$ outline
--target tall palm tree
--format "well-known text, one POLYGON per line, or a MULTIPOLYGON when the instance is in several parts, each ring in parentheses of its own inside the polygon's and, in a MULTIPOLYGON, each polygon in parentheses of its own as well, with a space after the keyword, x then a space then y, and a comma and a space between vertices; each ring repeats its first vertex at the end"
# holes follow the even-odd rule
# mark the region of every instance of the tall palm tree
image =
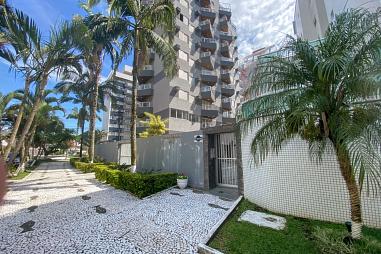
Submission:
POLYGON ((59 75, 64 72, 68 72, 74 68, 79 70, 83 69, 80 63, 81 57, 77 55, 70 40, 67 39, 68 33, 68 26, 64 23, 58 30, 54 29, 51 31, 49 41, 45 42, 40 41, 33 50, 32 57, 33 55, 33 63, 34 79, 37 87, 36 100, 35 100, 31 111, 29 114, 23 130, 16 145, 14 153, 9 162, 11 163, 20 150, 30 129, 42 101, 43 95, 49 78, 53 75, 59 75))
POLYGON ((323 152, 331 151, 336 155, 341 173, 349 193, 352 225, 352 237, 356 239, 361 237, 362 216, 361 209, 361 191, 366 180, 368 190, 380 191, 381 161, 379 150, 381 139, 381 100, 380 96, 381 82, 375 77, 381 73, 381 32, 379 24, 380 12, 372 14, 364 10, 354 10, 338 15, 330 25, 324 39, 313 43, 299 39, 289 38, 285 46, 275 55, 264 58, 249 90, 253 96, 257 93, 261 95, 244 104, 238 117, 239 122, 245 131, 258 121, 264 122, 252 141, 251 148, 256 163, 261 163, 271 151, 278 152, 289 138, 300 136, 309 143, 310 153, 321 159, 323 152))
POLYGON ((138 71, 142 66, 150 48, 154 50, 161 59, 163 63, 166 76, 172 78, 177 72, 177 54, 173 47, 173 40, 175 32, 175 9, 171 0, 157 0, 150 3, 142 0, 110 0, 110 9, 114 17, 124 21, 127 25, 121 35, 122 39, 122 46, 120 54, 124 56, 130 53, 133 53, 133 76, 132 99, 130 135, 131 149, 131 162, 133 171, 136 166, 136 101, 138 78, 138 71))
POLYGON ((92 13, 92 8, 96 1, 90 0, 81 4, 84 10, 87 11, 87 16, 83 17, 77 16, 72 21, 72 29, 74 36, 74 40, 77 46, 77 50, 81 52, 84 64, 88 70, 89 74, 89 83, 92 84, 93 88, 90 116, 89 133, 90 144, 89 151, 89 158, 90 162, 93 162, 94 156, 95 132, 96 114, 98 106, 99 89, 101 73, 104 59, 107 55, 111 58, 111 62, 114 63, 117 56, 116 43, 119 35, 123 29, 123 24, 120 22, 110 22, 110 17, 97 13, 92 13))
MULTIPOLYGON (((41 41, 41 34, 34 21, 22 12, 18 10, 14 10, 9 6, 6 8, 0 9, 1 14, 0 19, 0 45, 3 41, 3 45, 0 49, 0 57, 9 62, 14 70, 23 74, 25 78, 24 83, 24 90, 28 95, 29 88, 33 80, 33 65, 36 59, 34 58, 33 53, 40 47, 41 41), (4 47, 6 43, 8 47, 4 47)), ((7 158, 11 150, 14 145, 21 121, 23 119, 24 111, 25 100, 19 109, 16 120, 13 126, 11 134, 6 148, 3 157, 7 158)))

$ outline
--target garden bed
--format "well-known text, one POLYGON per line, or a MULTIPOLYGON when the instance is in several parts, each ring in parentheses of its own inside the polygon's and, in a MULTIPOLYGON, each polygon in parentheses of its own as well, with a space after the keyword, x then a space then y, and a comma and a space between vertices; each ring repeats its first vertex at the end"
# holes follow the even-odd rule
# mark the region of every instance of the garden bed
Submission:
POLYGON ((341 224, 337 224, 282 215, 287 219, 286 229, 279 231, 259 226, 246 222, 238 222, 239 217, 245 210, 251 210, 263 212, 267 211, 245 200, 241 203, 226 222, 222 226, 208 245, 213 248, 225 253, 304 253, 377 253, 381 253, 381 229, 372 229, 364 227, 363 234, 363 240, 356 242, 350 249, 341 241, 347 234, 346 227, 341 224))
POLYGON ((70 159, 71 165, 84 173, 95 172, 95 177, 100 181, 109 184, 115 188, 124 190, 129 192, 140 198, 146 197, 176 185, 177 177, 177 173, 132 173, 127 170, 118 170, 119 166, 115 164, 93 163, 80 162, 78 159, 70 159))

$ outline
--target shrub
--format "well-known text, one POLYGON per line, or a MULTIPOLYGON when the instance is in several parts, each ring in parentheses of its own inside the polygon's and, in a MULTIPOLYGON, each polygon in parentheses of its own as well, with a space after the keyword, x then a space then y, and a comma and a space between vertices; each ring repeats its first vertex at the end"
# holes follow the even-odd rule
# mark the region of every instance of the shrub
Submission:
POLYGON ((168 188, 176 184, 177 174, 175 173, 155 173, 151 174, 143 173, 133 173, 126 171, 121 171, 113 168, 111 165, 102 165, 96 165, 92 168, 94 168, 96 178, 101 181, 109 184, 116 188, 125 190, 130 192, 137 196, 137 197, 142 198, 153 194, 168 188))
POLYGON ((79 158, 70 158, 69 161, 71 166, 74 167, 75 167, 75 162, 77 162, 81 159, 79 158))
POLYGON ((94 172, 95 166, 99 165, 103 165, 100 163, 87 163, 78 161, 74 161, 74 167, 84 173, 89 173, 94 172))

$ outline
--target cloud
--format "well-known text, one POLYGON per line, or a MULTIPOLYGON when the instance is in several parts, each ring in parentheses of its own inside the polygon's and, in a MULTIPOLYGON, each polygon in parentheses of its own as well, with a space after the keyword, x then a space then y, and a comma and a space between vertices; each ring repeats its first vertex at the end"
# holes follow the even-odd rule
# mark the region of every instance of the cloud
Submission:
POLYGON ((239 0, 224 0, 226 3, 231 5, 232 11, 232 22, 236 25, 238 37, 237 41, 239 49, 239 55, 244 56, 248 55, 255 49, 279 43, 285 36, 287 34, 293 35, 293 29, 292 25, 295 5, 295 0, 239 0))

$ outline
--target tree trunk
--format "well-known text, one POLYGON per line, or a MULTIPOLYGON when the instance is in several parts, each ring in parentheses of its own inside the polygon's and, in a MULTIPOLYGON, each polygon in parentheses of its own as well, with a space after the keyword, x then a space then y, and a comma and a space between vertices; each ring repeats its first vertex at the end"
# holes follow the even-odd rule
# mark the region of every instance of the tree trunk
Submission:
POLYGON ((83 118, 81 125, 82 125, 81 127, 81 131, 80 146, 80 158, 84 157, 83 156, 83 149, 84 133, 85 121, 83 118))
POLYGON ((23 130, 21 134, 13 154, 9 161, 10 165, 14 160, 18 153, 19 153, 22 146, 29 131, 35 117, 40 107, 41 102, 45 87, 47 83, 47 76, 44 76, 40 84, 40 88, 39 86, 38 91, 37 97, 34 103, 33 104, 32 110, 29 115, 23 130))
POLYGON ((139 65, 138 61, 139 53, 138 32, 137 30, 135 33, 134 53, 133 66, 133 74, 132 95, 131 117, 130 131, 131 159, 131 171, 134 172, 136 171, 136 151, 137 153, 136 144, 136 119, 137 121, 136 104, 137 87, 138 79, 138 69, 139 65))
POLYGON ((352 227, 352 239, 361 239, 362 222, 361 199, 361 194, 355 178, 347 151, 343 150, 339 145, 335 144, 335 147, 342 177, 344 178, 349 194, 350 198, 351 215, 352 227))
POLYGON ((16 121, 13 127, 12 132, 7 145, 5 151, 3 155, 4 161, 6 161, 12 148, 14 145, 19 128, 23 117, 24 112, 24 108, 26 101, 26 99, 29 93, 29 89, 31 81, 29 76, 27 76, 25 80, 24 89, 24 97, 17 115, 16 121))

